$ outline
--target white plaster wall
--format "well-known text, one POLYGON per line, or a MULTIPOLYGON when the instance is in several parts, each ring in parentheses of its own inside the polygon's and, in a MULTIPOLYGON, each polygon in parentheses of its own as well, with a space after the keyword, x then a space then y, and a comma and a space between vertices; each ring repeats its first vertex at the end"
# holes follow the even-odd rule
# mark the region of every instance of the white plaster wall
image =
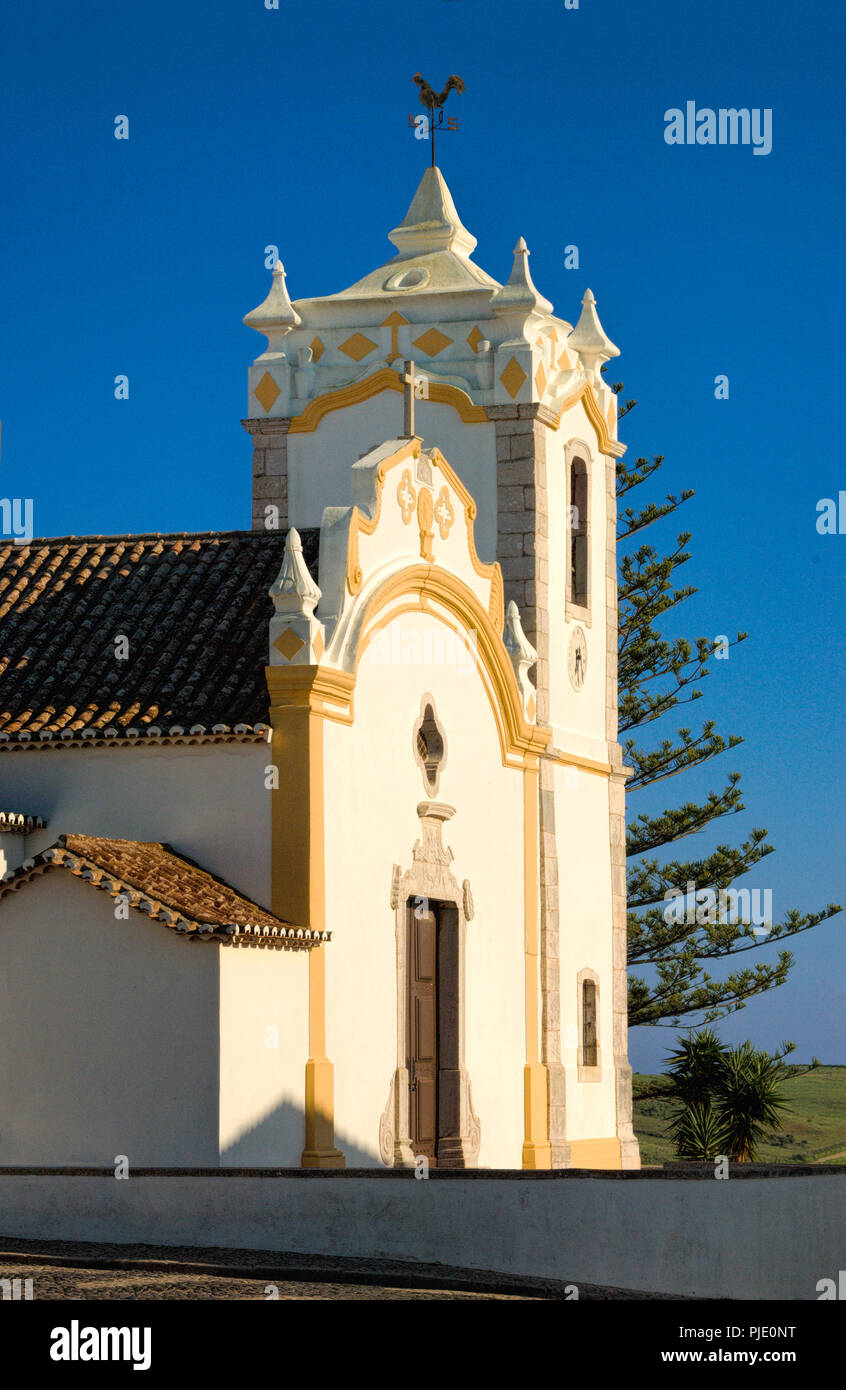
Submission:
POLYGON ((27 857, 26 844, 27 837, 23 835, 12 834, 5 832, 0 835, 0 877, 10 870, 18 868, 27 857))
MULTIPOLYGON (((578 768, 554 768, 556 837, 559 858, 561 1034, 567 1081, 567 1130, 569 1139, 612 1137, 616 1131, 612 1020, 612 924, 608 792, 608 779, 578 768), (594 969, 599 977, 599 1035, 602 1081, 579 1081, 577 1071, 579 1026, 577 978, 584 968, 594 969)), ((558 431, 547 436, 550 525, 550 702, 554 745, 568 752, 604 763, 608 758, 606 736, 606 599, 605 554, 606 524, 605 459, 596 450, 594 434, 579 404, 567 412, 558 431), (586 445, 577 452, 589 462, 589 509, 590 620, 565 614, 568 548, 569 467, 565 447, 575 439, 586 445), (581 691, 574 691, 568 675, 568 648, 574 626, 582 626, 588 643, 587 677, 581 691)))
POLYGON ((19 806, 46 819, 47 828, 25 837, 30 857, 53 844, 62 832, 165 842, 264 907, 270 906, 270 795, 264 787, 264 768, 271 761, 267 744, 183 745, 151 747, 0 751, 0 805, 19 806))
POLYGON ((612 1137, 616 1132, 615 1088, 613 1064, 612 941, 610 856, 608 840, 608 781, 604 777, 569 768, 555 768, 556 803, 556 834, 559 858, 562 1057, 566 1070, 567 1086, 566 1107, 568 1139, 612 1137), (599 1035, 602 1082, 579 1081, 577 1071, 579 1031, 577 975, 587 967, 599 975, 599 1035))
MULTIPOLYGON (((320 526, 325 506, 344 506, 350 502, 350 469, 359 457, 387 439, 401 435, 403 422, 403 400, 399 394, 388 390, 366 402, 325 415, 315 432, 288 435, 289 523, 299 528, 320 526)), ((415 400, 415 427, 426 449, 439 448, 474 497, 478 507, 475 535, 479 557, 487 563, 496 559, 496 495, 495 436, 493 423, 465 424, 451 405, 415 400)))
POLYGON ((303 951, 241 947, 220 950, 220 1163, 230 1166, 299 1166, 304 1140, 304 1081, 308 1047, 308 955, 303 951))
MULTIPOLYGON (((420 831, 416 805, 431 798, 456 806, 456 815, 444 828, 444 843, 454 851, 453 873, 459 884, 469 877, 475 898, 476 916, 467 929, 466 990, 466 1061, 482 1135, 480 1166, 520 1166, 523 1134, 523 1066, 525 1061, 522 773, 503 767, 492 709, 477 673, 469 664, 373 663, 366 653, 359 667, 354 726, 326 724, 327 927, 335 934, 327 952, 328 1052, 334 1062, 337 1144, 346 1149, 348 1163, 378 1163, 378 1127, 397 1057, 396 921, 389 902, 393 864, 408 870, 420 831), (447 738, 447 759, 435 798, 428 792, 413 753, 412 733, 424 693, 431 695, 447 738)), ((410 654, 405 634, 417 632, 422 647, 427 631, 433 648, 444 628, 433 615, 402 615, 397 650, 410 654)), ((391 649, 391 622, 383 650, 391 649)))
MULTIPOLYGON (((223 1172, 213 1176, 141 1176, 120 1184, 108 1176, 0 1175, 0 1229, 9 1236, 24 1239, 140 1243, 286 1251, 471 1268, 691 1298, 817 1300, 819 1280, 836 1277, 843 1264, 843 1228, 846 1217, 846 1171, 812 1175, 733 1177, 731 1181, 624 1173, 615 1178, 546 1173, 499 1176, 432 1175, 426 1182, 405 1174, 250 1177, 223 1172)), ((790 1322, 789 1314, 766 1322, 790 1322)))
POLYGON ((8 897, 0 904, 0 1035, 4 1040, 0 1087, 0 1165, 114 1164, 116 1155, 127 1155, 130 1167, 217 1163, 218 1004, 218 946, 188 941, 131 909, 129 920, 115 920, 112 899, 56 868, 8 897))

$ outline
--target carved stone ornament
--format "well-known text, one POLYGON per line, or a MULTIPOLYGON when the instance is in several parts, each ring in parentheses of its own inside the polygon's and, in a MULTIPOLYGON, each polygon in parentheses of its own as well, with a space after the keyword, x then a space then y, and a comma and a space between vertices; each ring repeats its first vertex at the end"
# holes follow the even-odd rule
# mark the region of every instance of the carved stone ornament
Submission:
POLYGON ((473 920, 475 913, 474 902, 471 887, 468 879, 464 879, 462 886, 464 906, 464 913, 466 921, 469 922, 473 920))
POLYGON ((396 910, 399 900, 399 889, 401 874, 400 866, 395 864, 392 870, 392 876, 390 896, 390 905, 392 910, 396 910))

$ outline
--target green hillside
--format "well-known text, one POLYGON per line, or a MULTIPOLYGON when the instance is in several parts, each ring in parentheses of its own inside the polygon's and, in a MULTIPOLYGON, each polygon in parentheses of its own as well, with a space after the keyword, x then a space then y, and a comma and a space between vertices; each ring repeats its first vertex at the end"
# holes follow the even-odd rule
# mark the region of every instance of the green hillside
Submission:
MULTIPOLYGON (((760 1147, 758 1162, 781 1163, 846 1162, 846 1066, 821 1066, 813 1071, 795 1076, 785 1083, 784 1095, 790 1107, 784 1114, 782 1130, 770 1136, 760 1147)), ((633 1081, 634 1105, 634 1128, 640 1143, 642 1164, 659 1165, 676 1158, 673 1146, 665 1134, 672 1105, 663 1098, 640 1099, 643 1091, 663 1082, 665 1078, 660 1075, 635 1074, 633 1081)))

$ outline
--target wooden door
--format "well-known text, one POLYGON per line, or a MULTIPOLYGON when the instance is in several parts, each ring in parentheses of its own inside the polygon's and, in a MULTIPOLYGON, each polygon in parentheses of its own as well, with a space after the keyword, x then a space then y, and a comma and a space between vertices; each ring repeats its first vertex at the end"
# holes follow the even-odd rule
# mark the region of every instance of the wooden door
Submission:
POLYGON ((410 1093, 409 1116, 410 1142, 414 1153, 426 1155, 431 1164, 435 1163, 438 1132, 438 916, 433 904, 428 904, 427 909, 409 904, 408 917, 408 1062, 410 1093))

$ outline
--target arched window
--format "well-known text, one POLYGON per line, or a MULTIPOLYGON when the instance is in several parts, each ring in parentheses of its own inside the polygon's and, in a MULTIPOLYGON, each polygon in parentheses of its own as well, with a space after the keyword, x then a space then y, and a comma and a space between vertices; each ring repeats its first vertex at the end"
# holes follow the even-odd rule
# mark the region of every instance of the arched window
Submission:
POLYGON ((586 461, 577 457, 570 463, 570 497, 569 520, 570 548, 569 598, 571 603, 585 609, 588 605, 588 475, 586 461))

